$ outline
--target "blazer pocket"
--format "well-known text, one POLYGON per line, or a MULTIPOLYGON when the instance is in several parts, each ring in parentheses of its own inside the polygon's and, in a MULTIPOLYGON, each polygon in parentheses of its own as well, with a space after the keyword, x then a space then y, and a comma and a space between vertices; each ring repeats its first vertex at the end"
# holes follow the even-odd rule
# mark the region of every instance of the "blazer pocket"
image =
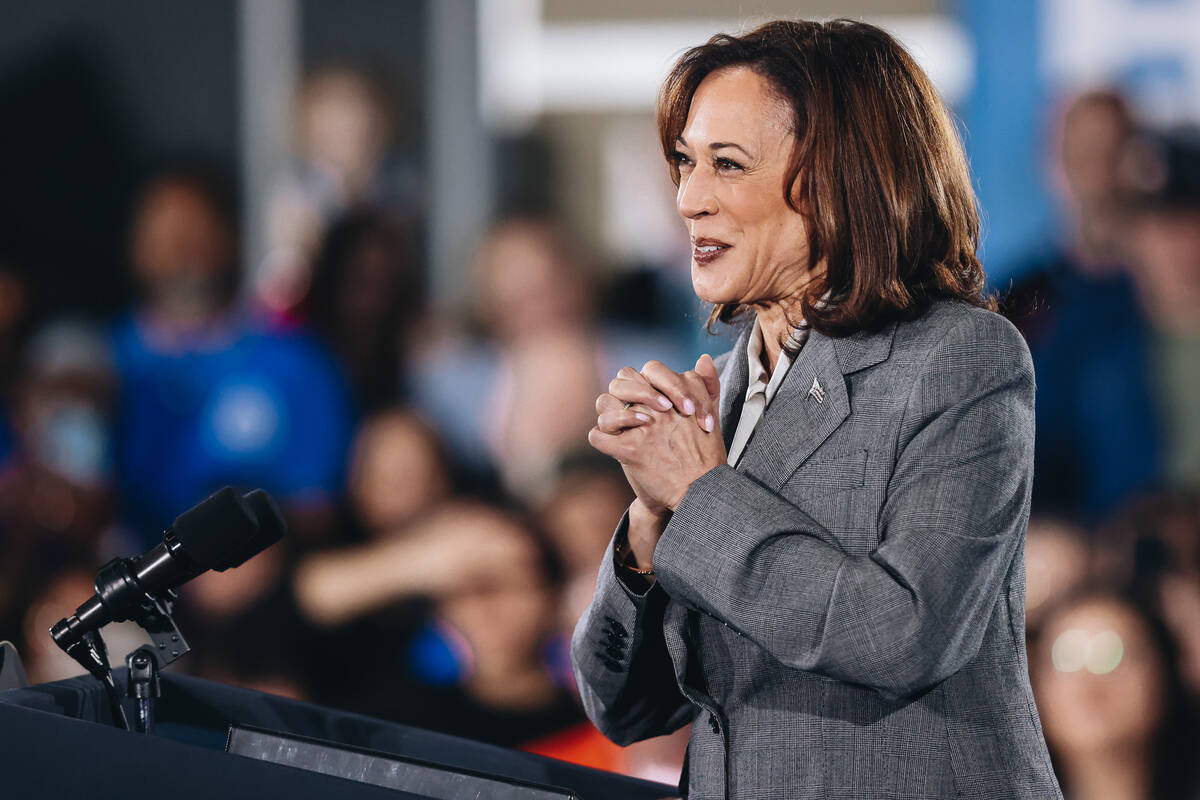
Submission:
POLYGON ((867 449, 858 449, 851 452, 824 456, 817 456, 801 464, 788 479, 785 485, 798 494, 808 497, 846 490, 858 489, 864 486, 868 453, 867 449))

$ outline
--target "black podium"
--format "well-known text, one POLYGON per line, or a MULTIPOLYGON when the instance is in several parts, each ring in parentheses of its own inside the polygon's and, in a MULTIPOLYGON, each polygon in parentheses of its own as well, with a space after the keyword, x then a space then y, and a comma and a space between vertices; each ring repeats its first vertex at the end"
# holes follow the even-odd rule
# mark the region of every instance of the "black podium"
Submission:
MULTIPOLYGON (((357 753, 375 752, 529 784, 567 788, 583 800, 658 800, 676 795, 674 787, 638 780, 551 759, 181 675, 163 673, 154 735, 130 733, 114 727, 103 687, 89 676, 0 692, 0 796, 15 798, 87 797, 98 800, 163 795, 176 800, 258 800, 265 797, 403 800, 429 797, 224 752, 230 725, 266 730, 354 749, 357 753)), ((117 670, 118 684, 125 684, 125 670, 117 670)))

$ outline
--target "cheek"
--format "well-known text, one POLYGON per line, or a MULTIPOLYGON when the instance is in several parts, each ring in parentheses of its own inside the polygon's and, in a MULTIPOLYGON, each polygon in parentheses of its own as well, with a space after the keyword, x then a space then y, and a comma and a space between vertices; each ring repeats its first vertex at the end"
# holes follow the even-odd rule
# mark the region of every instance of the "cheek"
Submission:
POLYGON ((769 187, 742 187, 732 194, 731 201, 747 244, 758 263, 769 263, 776 267, 793 263, 807 252, 807 227, 802 216, 787 205, 779 189, 773 184, 769 187))

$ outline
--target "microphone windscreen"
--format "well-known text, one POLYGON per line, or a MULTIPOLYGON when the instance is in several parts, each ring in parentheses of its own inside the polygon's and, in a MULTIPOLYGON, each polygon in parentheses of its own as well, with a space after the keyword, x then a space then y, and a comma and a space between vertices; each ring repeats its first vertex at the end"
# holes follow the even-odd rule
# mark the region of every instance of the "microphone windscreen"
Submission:
POLYGON ((259 526, 257 533, 245 542, 242 548, 230 557, 230 567, 235 567, 279 541, 286 532, 286 523, 278 506, 272 497, 263 489, 256 489, 244 495, 244 499, 251 509, 259 526))
POLYGON ((259 533, 259 526, 254 512, 248 502, 232 487, 225 487, 178 517, 172 527, 187 556, 202 568, 221 571, 241 563, 249 556, 241 557, 247 546, 259 533))

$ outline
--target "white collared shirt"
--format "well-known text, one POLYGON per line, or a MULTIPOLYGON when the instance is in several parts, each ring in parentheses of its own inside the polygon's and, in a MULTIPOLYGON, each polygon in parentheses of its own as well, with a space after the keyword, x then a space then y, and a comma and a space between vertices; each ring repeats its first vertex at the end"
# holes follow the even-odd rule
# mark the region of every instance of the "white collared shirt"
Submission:
MULTIPOLYGON (((763 336, 757 316, 747 342, 746 355, 748 366, 748 384, 739 421, 730 444, 727 463, 731 466, 736 465, 767 406, 772 400, 793 362, 793 357, 782 349, 769 378, 762 364, 763 336)), ((808 329, 801 327, 792 331, 791 342, 802 347, 808 337, 808 329)))

